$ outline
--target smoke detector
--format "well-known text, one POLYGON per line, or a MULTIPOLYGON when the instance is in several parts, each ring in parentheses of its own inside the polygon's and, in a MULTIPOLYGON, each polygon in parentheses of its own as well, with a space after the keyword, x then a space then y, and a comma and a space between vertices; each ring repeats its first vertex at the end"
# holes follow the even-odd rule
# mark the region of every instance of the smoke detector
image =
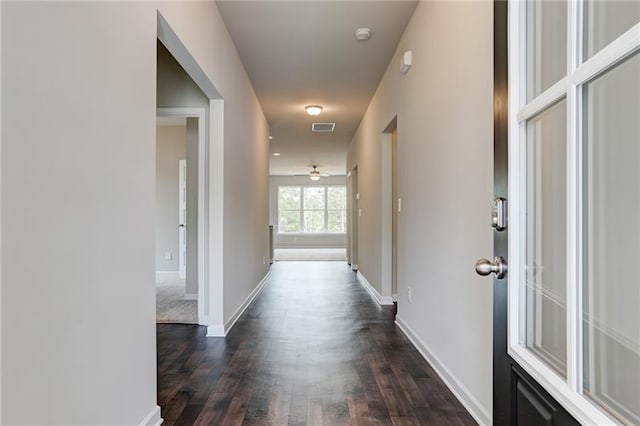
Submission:
POLYGON ((368 28, 360 28, 356 30, 354 34, 356 39, 359 41, 366 41, 370 39, 371 35, 371 30, 368 28))

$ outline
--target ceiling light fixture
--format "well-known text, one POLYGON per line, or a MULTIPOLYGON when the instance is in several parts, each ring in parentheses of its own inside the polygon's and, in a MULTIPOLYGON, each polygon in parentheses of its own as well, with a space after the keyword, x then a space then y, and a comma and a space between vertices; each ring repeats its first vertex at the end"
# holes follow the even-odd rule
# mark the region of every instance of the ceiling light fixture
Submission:
POLYGON ((273 138, 273 136, 269 135, 268 138, 270 140, 274 139, 273 138))
POLYGON ((320 173, 317 169, 317 166, 314 165, 313 167, 313 171, 312 169, 309 174, 311 180, 316 181, 320 179, 320 173))
POLYGON ((305 111, 308 112, 306 113, 312 116, 316 116, 320 114, 323 109, 323 107, 319 105, 309 105, 305 107, 305 111))
POLYGON ((371 35, 371 30, 368 28, 359 28, 354 32, 355 38, 359 41, 366 41, 370 39, 371 35))
POLYGON ((282 155, 278 152, 275 152, 274 151, 273 156, 279 156, 282 155))

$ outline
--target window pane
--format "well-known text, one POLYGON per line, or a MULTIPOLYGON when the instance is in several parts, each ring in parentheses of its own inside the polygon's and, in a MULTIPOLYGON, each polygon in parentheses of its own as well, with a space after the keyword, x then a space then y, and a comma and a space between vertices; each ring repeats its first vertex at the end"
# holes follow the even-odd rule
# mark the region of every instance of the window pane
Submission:
POLYGON ((560 80, 567 74, 567 1, 538 1, 528 0, 526 4, 527 24, 526 34, 527 54, 527 100, 531 100, 560 80))
POLYGON ((328 232, 335 233, 346 233, 346 214, 345 210, 329 210, 328 213, 328 232))
POLYGON ((300 211, 279 211, 279 223, 278 232, 301 232, 300 221, 300 211))
POLYGON ((325 209, 325 193, 324 195, 325 187, 304 187, 304 209, 325 209))
POLYGON ((584 95, 586 101, 584 127, 586 160, 585 191, 585 281, 583 292, 584 370, 584 392, 599 403, 633 424, 640 424, 640 55, 636 55, 587 85, 584 95))
POLYGON ((304 232, 315 233, 320 233, 325 232, 325 214, 324 210, 322 211, 304 211, 304 232))
POLYGON ((532 119, 527 124, 527 158, 526 279, 526 312, 525 316, 526 338, 525 345, 537 355, 562 374, 566 376, 566 173, 566 103, 564 99, 532 119))
POLYGON ((585 13, 584 29, 585 33, 584 44, 585 50, 585 60, 591 57, 601 49, 631 28, 640 21, 640 2, 636 0, 593 0, 585 2, 585 13))
POLYGON ((342 186, 343 187, 328 187, 327 189, 328 209, 346 209, 346 187, 342 186))
POLYGON ((300 187, 279 187, 278 200, 278 210, 287 210, 300 209, 300 187))

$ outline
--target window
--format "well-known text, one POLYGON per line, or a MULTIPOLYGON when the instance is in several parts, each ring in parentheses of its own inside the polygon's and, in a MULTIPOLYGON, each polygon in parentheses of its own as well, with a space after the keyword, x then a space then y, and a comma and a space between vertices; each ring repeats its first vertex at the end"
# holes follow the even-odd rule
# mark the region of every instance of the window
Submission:
POLYGON ((510 213, 509 354, 581 422, 593 424, 640 423, 640 252, 640 172, 638 166, 640 153, 640 1, 557 1, 531 0, 524 2, 510 2, 510 128, 509 157, 510 213))
POLYGON ((278 191, 278 233, 346 233, 346 186, 279 186, 278 191))

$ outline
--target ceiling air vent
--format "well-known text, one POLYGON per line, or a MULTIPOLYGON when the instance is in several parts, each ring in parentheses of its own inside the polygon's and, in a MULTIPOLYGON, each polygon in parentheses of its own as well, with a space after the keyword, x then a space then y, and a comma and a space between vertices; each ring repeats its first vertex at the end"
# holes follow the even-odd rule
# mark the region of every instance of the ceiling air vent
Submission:
POLYGON ((312 123, 312 131, 315 132, 333 132, 335 128, 335 123, 312 123))

